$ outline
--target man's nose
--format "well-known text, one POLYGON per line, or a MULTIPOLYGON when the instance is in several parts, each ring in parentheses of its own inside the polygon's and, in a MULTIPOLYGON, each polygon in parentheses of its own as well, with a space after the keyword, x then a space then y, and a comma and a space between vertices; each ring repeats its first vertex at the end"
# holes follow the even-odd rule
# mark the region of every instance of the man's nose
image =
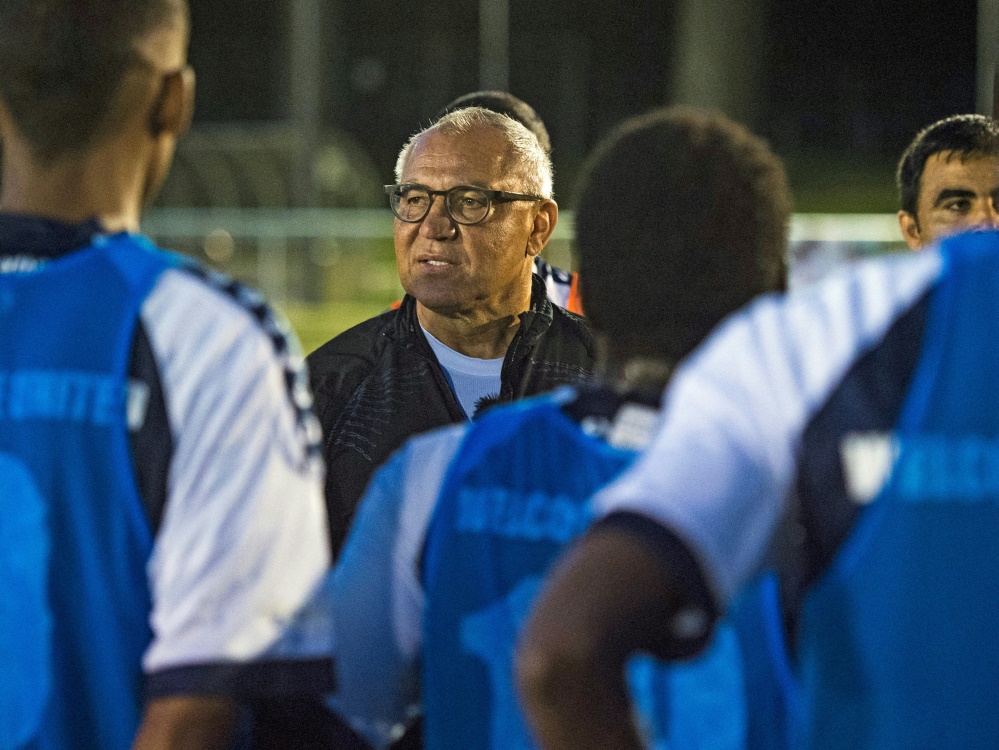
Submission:
POLYGON ((990 199, 987 203, 982 217, 981 224, 991 229, 999 228, 999 207, 997 204, 995 199, 990 199))
POLYGON ((421 222, 420 233, 424 236, 431 239, 439 239, 443 237, 452 237, 456 229, 456 224, 447 212, 445 206, 445 196, 431 196, 431 204, 427 214, 421 222))

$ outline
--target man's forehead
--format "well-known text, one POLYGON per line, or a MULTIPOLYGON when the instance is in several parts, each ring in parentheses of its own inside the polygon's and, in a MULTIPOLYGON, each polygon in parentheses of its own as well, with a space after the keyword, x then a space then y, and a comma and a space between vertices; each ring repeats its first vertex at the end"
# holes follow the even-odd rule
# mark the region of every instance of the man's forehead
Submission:
POLYGON ((940 171, 951 171, 955 172, 962 171, 968 168, 977 168, 995 166, 999 166, 999 154, 977 151, 944 150, 933 153, 926 160, 924 171, 931 168, 940 171))
POLYGON ((511 155, 511 146, 505 134, 493 128, 474 127, 462 132, 431 130, 420 136, 414 143, 408 155, 403 171, 403 180, 412 179, 410 175, 443 172, 468 174, 470 180, 479 175, 481 180, 494 180, 509 172, 508 165, 511 155))
POLYGON ((991 190, 999 183, 999 155, 974 152, 959 152, 950 150, 934 153, 926 160, 921 181, 923 190, 938 190, 953 183, 970 189, 979 188, 991 190))

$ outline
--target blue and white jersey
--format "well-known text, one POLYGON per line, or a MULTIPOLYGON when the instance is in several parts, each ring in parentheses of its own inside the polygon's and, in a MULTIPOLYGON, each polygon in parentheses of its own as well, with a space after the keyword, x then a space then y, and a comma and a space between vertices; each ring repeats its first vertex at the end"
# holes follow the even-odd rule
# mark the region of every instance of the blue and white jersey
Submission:
POLYGON ((193 694, 239 697, 270 694, 282 678, 289 689, 324 691, 331 683, 329 628, 324 622, 288 629, 323 577, 330 561, 315 432, 307 403, 290 388, 299 356, 278 341, 267 307, 250 291, 154 248, 141 236, 95 234, 89 246, 51 257, 4 254, 0 269, 0 575, 5 595, 0 611, 0 746, 129 748, 146 698, 193 694), (146 420, 150 389, 128 378, 130 351, 139 325, 144 328, 163 389, 172 447, 161 520, 154 524, 138 490, 129 436, 146 420))
POLYGON ((647 454, 593 500, 601 514, 636 514, 661 524, 686 543, 699 561, 718 601, 726 604, 757 571, 779 537, 780 519, 792 515, 803 533, 798 564, 789 569, 797 644, 795 661, 804 696, 798 746, 810 748, 981 747, 993 744, 999 728, 993 697, 999 688, 995 631, 999 625, 999 598, 981 583, 999 574, 994 537, 999 528, 998 448, 999 414, 996 300, 999 296, 999 234, 977 233, 948 239, 938 248, 854 266, 826 282, 782 299, 762 300, 734 317, 685 365, 664 397, 664 422, 647 454))
POLYGON ((540 277, 544 283, 549 300, 554 304, 577 314, 583 314, 578 288, 578 275, 553 266, 537 256, 534 261, 534 273, 540 277))
MULTIPOLYGON (((490 411, 474 422, 415 437, 377 473, 363 501, 335 573, 332 590, 338 690, 332 705, 378 748, 388 745, 414 716, 424 713, 426 748, 534 748, 514 697, 512 665, 515 642, 542 580, 563 547, 589 526, 591 495, 635 459, 634 449, 645 444, 657 420, 656 409, 626 402, 608 392, 567 390, 490 411), (579 407, 585 428, 564 410, 579 407)), ((686 668, 668 670, 644 658, 631 665, 628 677, 651 748, 744 748, 748 724, 739 638, 731 627, 722 626, 706 655, 686 668)))

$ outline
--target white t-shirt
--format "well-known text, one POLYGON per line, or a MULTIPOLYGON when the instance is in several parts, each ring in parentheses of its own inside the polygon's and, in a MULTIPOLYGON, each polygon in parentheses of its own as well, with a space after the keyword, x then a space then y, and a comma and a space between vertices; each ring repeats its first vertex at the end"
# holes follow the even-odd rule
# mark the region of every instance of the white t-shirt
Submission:
POLYGON ((423 332, 446 374, 459 403, 469 418, 474 416, 478 402, 483 398, 499 396, 501 387, 501 375, 504 358, 484 359, 469 357, 454 350, 439 341, 424 328, 423 332))

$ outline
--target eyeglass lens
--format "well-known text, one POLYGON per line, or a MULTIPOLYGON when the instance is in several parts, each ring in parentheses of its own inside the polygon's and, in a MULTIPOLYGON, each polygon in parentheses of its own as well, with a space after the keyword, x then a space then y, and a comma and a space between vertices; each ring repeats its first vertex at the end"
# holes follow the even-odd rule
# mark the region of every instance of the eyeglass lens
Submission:
MULTIPOLYGON (((457 223, 472 224, 481 221, 486 217, 490 206, 488 196, 479 189, 464 187, 456 187, 448 191, 444 197, 447 212, 457 223)), ((430 210, 432 197, 427 190, 417 187, 395 190, 391 195, 392 207, 397 216, 404 221, 415 222, 424 218, 430 210)))

